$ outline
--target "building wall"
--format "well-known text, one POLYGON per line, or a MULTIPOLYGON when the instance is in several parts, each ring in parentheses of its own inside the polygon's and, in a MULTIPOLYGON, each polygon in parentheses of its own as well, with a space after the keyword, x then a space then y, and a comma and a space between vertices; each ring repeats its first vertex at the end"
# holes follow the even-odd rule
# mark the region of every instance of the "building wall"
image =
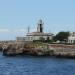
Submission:
POLYGON ((25 37, 16 37, 16 41, 19 42, 24 42, 25 41, 25 37))
POLYGON ((69 34, 71 35, 68 37, 68 43, 73 44, 75 43, 75 32, 69 34))
POLYGON ((75 42, 75 37, 70 36, 69 38, 68 36, 68 43, 74 44, 75 42))
POLYGON ((47 37, 49 37, 50 41, 52 38, 52 36, 28 36, 26 37, 26 41, 31 41, 36 40, 40 40, 41 37, 45 39, 46 41, 47 39, 47 37))

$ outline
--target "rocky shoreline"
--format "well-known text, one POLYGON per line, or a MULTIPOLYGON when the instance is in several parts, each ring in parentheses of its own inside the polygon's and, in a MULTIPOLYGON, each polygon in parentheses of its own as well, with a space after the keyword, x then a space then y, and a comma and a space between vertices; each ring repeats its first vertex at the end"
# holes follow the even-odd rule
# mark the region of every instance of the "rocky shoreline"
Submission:
POLYGON ((71 45, 57 44, 50 44, 44 43, 46 44, 38 43, 11 43, 13 44, 8 44, 4 45, 1 47, 0 48, 0 49, 2 52, 4 56, 11 56, 22 55, 26 55, 39 56, 47 56, 59 58, 75 58, 75 45, 71 45))

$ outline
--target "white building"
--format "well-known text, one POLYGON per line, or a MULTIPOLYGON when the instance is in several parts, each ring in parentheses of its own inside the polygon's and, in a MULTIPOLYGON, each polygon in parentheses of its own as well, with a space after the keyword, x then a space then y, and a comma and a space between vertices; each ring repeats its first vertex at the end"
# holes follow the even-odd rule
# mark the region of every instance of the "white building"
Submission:
POLYGON ((68 43, 73 44, 75 44, 75 32, 70 33, 70 36, 68 38, 68 43))
POLYGON ((40 40, 41 38, 45 40, 50 39, 48 40, 52 40, 53 34, 51 33, 44 33, 43 30, 43 24, 42 20, 39 20, 37 27, 37 31, 35 32, 29 32, 29 28, 28 27, 28 32, 26 36, 26 41, 27 41, 40 40))

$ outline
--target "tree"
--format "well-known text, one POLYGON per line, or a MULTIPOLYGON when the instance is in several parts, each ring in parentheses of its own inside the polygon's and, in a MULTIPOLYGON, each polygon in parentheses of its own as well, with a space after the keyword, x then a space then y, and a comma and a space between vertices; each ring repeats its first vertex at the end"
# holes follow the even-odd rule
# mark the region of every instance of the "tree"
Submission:
POLYGON ((62 42, 63 41, 67 41, 68 40, 69 32, 59 32, 54 38, 55 42, 56 41, 58 40, 62 42))

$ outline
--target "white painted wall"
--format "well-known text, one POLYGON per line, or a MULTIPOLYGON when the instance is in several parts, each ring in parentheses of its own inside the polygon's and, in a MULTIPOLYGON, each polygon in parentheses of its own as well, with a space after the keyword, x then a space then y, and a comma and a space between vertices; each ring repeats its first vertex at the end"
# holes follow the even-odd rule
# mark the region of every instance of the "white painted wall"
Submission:
POLYGON ((72 45, 75 41, 75 36, 71 36, 69 37, 68 38, 68 43, 72 43, 72 45))
POLYGON ((28 41, 39 40, 40 37, 43 37, 46 41, 47 39, 47 37, 49 37, 50 41, 52 38, 52 36, 30 36, 26 36, 26 41, 28 41))

